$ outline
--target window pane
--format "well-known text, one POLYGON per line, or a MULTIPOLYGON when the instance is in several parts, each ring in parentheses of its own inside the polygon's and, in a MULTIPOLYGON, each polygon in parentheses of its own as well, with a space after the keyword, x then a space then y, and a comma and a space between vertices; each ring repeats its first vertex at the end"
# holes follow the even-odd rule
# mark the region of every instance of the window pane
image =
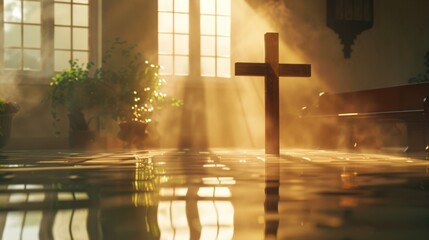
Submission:
POLYGON ((159 65, 161 66, 160 73, 163 74, 171 75, 173 72, 173 57, 171 56, 159 56, 159 65))
POLYGON ((40 48, 41 46, 41 28, 40 26, 28 25, 24 25, 24 42, 23 46, 27 48, 40 48))
POLYGON ((158 31, 161 32, 173 32, 173 14, 171 13, 159 13, 158 26, 158 31))
POLYGON ((4 29, 5 33, 4 38, 4 43, 5 47, 21 47, 22 39, 21 34, 21 25, 17 24, 4 24, 4 29))
POLYGON ((24 4, 24 8, 23 10, 24 14, 23 18, 24 16, 23 22, 26 23, 32 23, 37 24, 41 23, 41 6, 40 2, 35 2, 25 1, 24 4))
POLYGON ((70 61, 71 55, 70 57, 71 53, 70 51, 55 51, 55 71, 62 71, 62 70, 70 68, 69 59, 70 61))
POLYGON ((80 51, 74 51, 73 54, 73 59, 78 61, 77 62, 80 64, 85 64, 89 62, 89 56, 88 52, 80 51))
POLYGON ((177 14, 177 12, 174 16, 174 31, 177 33, 189 33, 189 15, 187 14, 177 14))
POLYGON ((70 3, 72 1, 70 0, 53 0, 56 2, 66 2, 70 3))
POLYGON ((206 35, 215 35, 215 16, 201 16, 201 34, 206 35))
POLYGON ((172 54, 173 52, 173 35, 171 34, 159 34, 158 39, 158 52, 161 54, 172 54))
POLYGON ((230 17, 220 16, 218 16, 217 21, 217 34, 219 35, 226 36, 230 36, 231 29, 230 22, 230 17))
POLYGON ((5 53, 4 60, 4 64, 5 68, 12 69, 20 69, 21 67, 21 50, 19 49, 4 49, 4 55, 5 53))
POLYGON ((175 59, 174 65, 174 69, 175 75, 188 75, 189 71, 189 57, 181 56, 176 56, 175 59))
POLYGON ((215 14, 216 6, 216 1, 214 0, 201 0, 200 3, 200 8, 201 14, 215 14))
POLYGON ((88 29, 86 28, 73 28, 73 49, 84 50, 88 50, 89 48, 89 44, 88 39, 89 41, 88 29))
POLYGON ((217 14, 220 15, 225 15, 230 16, 231 14, 231 1, 229 0, 217 0, 217 14))
POLYGON ((175 0, 174 5, 174 10, 175 12, 179 12, 188 13, 189 11, 189 0, 175 0))
POLYGON ((201 60, 201 70, 202 76, 215 76, 215 58, 213 57, 202 57, 201 60))
POLYGON ((172 12, 173 10, 173 0, 158 0, 158 10, 161 11, 165 11, 172 12))
POLYGON ((228 37, 218 37, 217 40, 217 55, 223 57, 230 57, 230 38, 228 37))
POLYGON ((88 15, 88 6, 86 5, 73 5, 73 25, 76 26, 83 26, 87 27, 89 18, 88 15))
POLYGON ((230 59, 228 58, 218 58, 217 61, 217 75, 221 77, 229 77, 231 76, 230 59))
POLYGON ((215 51, 216 47, 215 38, 214 36, 202 36, 201 39, 201 55, 204 56, 215 56, 215 51))
POLYGON ((175 54, 188 55, 189 53, 189 39, 188 35, 181 35, 177 34, 175 35, 174 48, 174 52, 175 54))
POLYGON ((189 71, 189 46, 189 10, 190 0, 158 0, 158 43, 159 63, 162 67, 159 73, 166 75, 188 75, 189 71), (176 33, 174 34, 165 34, 167 33, 176 33))
POLYGON ((71 28, 67 27, 55 27, 54 46, 57 49, 70 49, 71 47, 71 28))
POLYGON ((23 53, 24 53, 23 64, 24 65, 23 68, 25 70, 38 70, 41 68, 40 59, 41 58, 40 54, 40 50, 24 50, 23 53))
POLYGON ((70 4, 64 4, 56 3, 55 6, 55 15, 54 13, 55 19, 55 24, 58 25, 71 25, 71 8, 70 4))
POLYGON ((89 4, 89 0, 75 0, 72 2, 76 3, 85 4, 89 4))
POLYGON ((8 22, 21 22, 22 17, 21 12, 21 3, 20 1, 10 0, 4 0, 4 20, 8 22))

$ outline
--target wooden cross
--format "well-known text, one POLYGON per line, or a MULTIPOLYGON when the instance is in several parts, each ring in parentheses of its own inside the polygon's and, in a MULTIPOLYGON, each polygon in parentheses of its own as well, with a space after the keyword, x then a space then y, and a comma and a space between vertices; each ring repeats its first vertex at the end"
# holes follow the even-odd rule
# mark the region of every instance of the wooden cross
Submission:
POLYGON ((266 154, 279 154, 280 150, 279 139, 279 77, 307 77, 311 76, 311 64, 279 64, 279 37, 278 33, 265 33, 265 63, 235 63, 235 76, 265 76, 265 150, 266 154))

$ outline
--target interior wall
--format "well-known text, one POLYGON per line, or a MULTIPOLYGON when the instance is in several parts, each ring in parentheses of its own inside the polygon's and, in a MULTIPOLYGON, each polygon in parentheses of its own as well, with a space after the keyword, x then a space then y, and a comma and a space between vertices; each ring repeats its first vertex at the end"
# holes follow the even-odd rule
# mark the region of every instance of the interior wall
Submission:
POLYGON ((104 53, 108 49, 116 38, 127 41, 128 43, 135 44, 144 58, 152 62, 157 62, 157 1, 151 0, 128 0, 124 1, 110 0, 103 0, 102 7, 102 48, 104 53))
MULTIPOLYGON (((278 3, 277 9, 285 8, 283 12, 277 10, 280 14, 269 14, 270 10, 261 11, 276 18, 281 19, 277 23, 286 44, 301 51, 305 60, 312 63, 314 72, 318 77, 317 81, 321 81, 330 88, 323 91, 349 91, 407 84, 410 77, 424 72, 424 55, 429 49, 429 28, 427 22, 429 22, 429 2, 424 0, 411 0, 406 2, 399 0, 374 0, 374 23, 372 28, 358 35, 352 47, 351 59, 343 58, 342 46, 339 38, 334 31, 326 27, 326 0, 285 0, 283 1, 267 1, 278 3)), ((256 1, 263 5, 269 4, 256 1)))
MULTIPOLYGON (((308 78, 281 78, 280 85, 281 144, 287 147, 308 141, 307 133, 311 133, 312 129, 302 129, 296 117, 304 106, 314 104, 317 100, 318 93, 324 91, 346 91, 407 84, 409 78, 423 72, 423 56, 429 48, 429 31, 427 23, 429 19, 429 1, 421 0, 411 0, 406 2, 399 0, 374 0, 374 27, 360 34, 352 47, 353 51, 350 59, 344 59, 339 38, 332 30, 326 27, 326 0, 232 0, 232 62, 262 62, 264 58, 263 36, 265 32, 280 32, 280 61, 284 63, 312 63, 312 76, 308 78)), ((171 94, 180 98, 189 99, 181 109, 165 109, 158 118, 157 133, 160 137, 160 147, 173 147, 202 145, 217 147, 264 148, 264 92, 263 77, 232 77, 231 79, 203 80, 203 85, 187 85, 184 81, 170 82, 166 91, 171 94), (191 138, 194 142, 186 143, 191 138)), ((106 50, 117 36, 131 43, 136 43, 144 58, 154 62, 157 62, 157 14, 156 1, 150 0, 104 0, 102 6, 102 49, 106 50)), ((20 102, 23 109, 14 121, 14 139, 37 137, 51 139, 51 143, 61 143, 53 134, 49 109, 42 101, 47 84, 38 86, 19 86, 19 90, 9 96, 20 102)), ((16 86, 2 84, 2 92, 10 93, 8 89, 16 88, 16 86)))

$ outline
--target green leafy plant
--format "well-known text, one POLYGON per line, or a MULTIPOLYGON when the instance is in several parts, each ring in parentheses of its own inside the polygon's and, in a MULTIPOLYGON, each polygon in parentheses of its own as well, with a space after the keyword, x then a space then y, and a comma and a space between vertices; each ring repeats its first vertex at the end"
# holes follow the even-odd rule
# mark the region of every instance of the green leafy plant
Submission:
POLYGON ((50 83, 49 100, 51 104, 51 114, 54 120, 55 129, 60 120, 58 113, 58 106, 64 106, 67 110, 69 114, 78 114, 83 116, 82 110, 83 111, 96 105, 104 98, 101 98, 102 88, 99 69, 92 70, 94 63, 79 64, 76 60, 69 60, 70 68, 66 69, 55 75, 50 83))
POLYGON ((147 129, 148 125, 153 121, 154 114, 167 106, 177 107, 182 105, 183 101, 167 95, 162 89, 167 82, 159 75, 160 66, 143 60, 141 55, 137 50, 136 46, 117 38, 106 52, 103 61, 103 66, 100 72, 104 83, 108 86, 109 92, 109 109, 114 120, 118 121, 119 129, 117 137, 123 141, 128 148, 134 145, 142 148, 144 139, 150 134, 147 129))
POLYGON ((147 123, 151 122, 153 113, 163 108, 166 104, 175 107, 183 105, 183 101, 169 96, 162 91, 162 87, 166 84, 166 80, 159 75, 160 66, 153 64, 148 61, 143 61, 140 53, 136 51, 136 46, 128 43, 117 38, 104 56, 103 63, 103 67, 100 72, 104 82, 108 87, 112 96, 108 99, 113 100, 109 105, 113 111, 112 115, 114 119, 120 122, 125 122, 130 121, 147 123))
POLYGON ((111 46, 103 55, 102 67, 98 68, 94 68, 94 64, 90 63, 86 64, 79 64, 73 60, 70 61, 70 68, 64 70, 53 77, 50 86, 49 98, 51 103, 52 109, 51 113, 54 120, 55 128, 59 119, 57 108, 61 105, 66 107, 69 113, 70 129, 88 130, 88 125, 84 115, 84 110, 96 111, 99 116, 109 116, 114 120, 120 123, 128 122, 149 124, 152 120, 153 113, 160 110, 166 105, 175 106, 180 106, 184 103, 182 101, 169 96, 160 89, 167 83, 159 74, 160 66, 153 64, 148 61, 143 61, 140 53, 136 50, 136 46, 123 41, 118 38, 113 42, 111 46), (71 113, 75 116, 71 119, 71 113))

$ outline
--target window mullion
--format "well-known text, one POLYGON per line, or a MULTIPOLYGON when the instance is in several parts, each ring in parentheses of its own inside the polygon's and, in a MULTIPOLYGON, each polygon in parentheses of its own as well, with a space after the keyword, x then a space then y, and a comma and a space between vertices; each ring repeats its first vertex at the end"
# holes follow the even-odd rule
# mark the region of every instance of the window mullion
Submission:
POLYGON ((101 41, 98 41, 97 35, 99 35, 99 28, 98 23, 99 23, 98 19, 101 14, 100 15, 100 10, 99 6, 102 3, 97 0, 91 0, 93 1, 89 1, 89 30, 90 28, 89 35, 89 44, 88 42, 89 50, 89 61, 99 64, 101 63, 99 54, 100 54, 101 45, 101 41))
POLYGON ((54 4, 53 0, 46 0, 41 2, 41 29, 42 33, 41 58, 41 63, 42 71, 48 75, 52 74, 54 70, 54 40, 53 42, 54 36, 54 4))
POLYGON ((21 66, 21 70, 24 70, 24 37, 24 25, 25 27, 24 20, 24 10, 23 12, 24 6, 24 2, 25 1, 21 0, 21 10, 20 8, 21 16, 21 23, 20 21, 21 29, 21 47, 20 45, 21 57, 20 62, 21 66))
POLYGON ((176 44, 175 46, 176 40, 176 35, 175 22, 176 14, 175 10, 176 2, 177 1, 173 0, 172 21, 173 19, 172 26, 172 44, 173 48, 172 57, 172 75, 176 75, 176 57, 177 59, 176 52, 176 44))
MULTIPOLYGON (((200 40, 201 36, 200 31, 200 0, 191 0, 189 15, 189 26, 190 24, 189 33, 189 60, 190 66, 200 66, 201 46, 200 40)), ((201 75, 201 67, 190 67, 190 75, 191 79, 199 79, 201 75)))
POLYGON ((218 7, 216 2, 215 13, 215 37, 214 35, 215 41, 215 76, 218 76, 218 43, 218 7))
POLYGON ((2 46, 0 49, 0 70, 4 70, 4 33, 4 4, 3 0, 0 0, 0 16, 2 24, 0 24, 0 29, 1 33, 0 40, 0 46, 2 46))
POLYGON ((74 1, 72 0, 70 3, 70 13, 71 11, 70 18, 70 32, 71 30, 70 39, 71 44, 70 48, 70 59, 75 59, 74 52, 74 40, 73 42, 74 36, 74 27, 73 23, 74 7, 74 1))

